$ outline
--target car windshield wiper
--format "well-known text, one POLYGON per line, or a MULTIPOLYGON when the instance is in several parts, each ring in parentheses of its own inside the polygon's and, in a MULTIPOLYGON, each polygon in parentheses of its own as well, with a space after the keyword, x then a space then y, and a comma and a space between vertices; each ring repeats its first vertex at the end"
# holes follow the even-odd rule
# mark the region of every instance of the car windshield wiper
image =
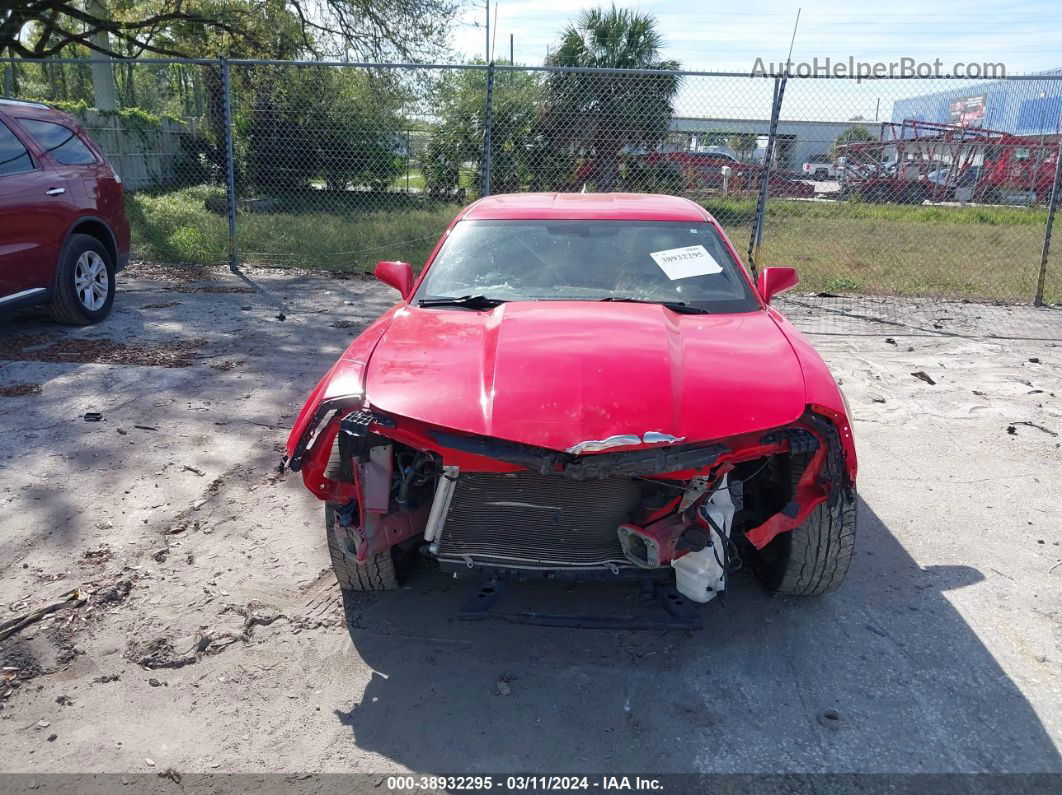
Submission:
POLYGON ((599 300, 603 302, 623 302, 632 303, 655 304, 660 305, 674 312, 681 314, 710 314, 709 310, 703 308, 692 306, 680 301, 665 301, 633 298, 629 297, 607 297, 599 300))
POLYGON ((449 306, 473 309, 490 309, 506 302, 505 299, 493 298, 483 295, 467 295, 458 297, 423 299, 417 302, 419 307, 445 307, 449 306))

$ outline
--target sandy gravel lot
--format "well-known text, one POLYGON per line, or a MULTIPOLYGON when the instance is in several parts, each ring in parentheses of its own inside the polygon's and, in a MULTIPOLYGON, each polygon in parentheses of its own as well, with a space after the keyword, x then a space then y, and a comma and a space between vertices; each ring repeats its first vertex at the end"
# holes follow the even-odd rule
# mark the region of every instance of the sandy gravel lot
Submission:
MULTIPOLYGON (((422 567, 404 590, 340 603, 327 562, 320 506, 295 478, 276 471, 283 440, 307 391, 349 340, 393 298, 374 282, 292 273, 252 273, 245 279, 203 270, 182 275, 140 267, 123 279, 113 318, 97 328, 69 330, 30 312, 0 321, 0 622, 56 602, 80 585, 88 601, 64 606, 0 642, 0 771, 9 772, 531 771, 554 772, 1018 771, 1062 773, 1062 450, 1062 312, 1044 310, 1034 340, 1008 339, 1005 311, 958 305, 914 330, 794 301, 792 310, 841 379, 856 418, 862 495, 856 560, 842 590, 815 600, 771 599, 747 574, 738 577, 725 607, 709 604, 699 633, 582 631, 454 621, 454 610, 476 587, 422 567), (977 312, 995 317, 992 340, 972 335, 977 312), (841 713, 836 729, 818 720, 830 708, 841 713)), ((515 587, 511 599, 545 607, 565 603, 604 613, 637 597, 622 586, 515 587)))

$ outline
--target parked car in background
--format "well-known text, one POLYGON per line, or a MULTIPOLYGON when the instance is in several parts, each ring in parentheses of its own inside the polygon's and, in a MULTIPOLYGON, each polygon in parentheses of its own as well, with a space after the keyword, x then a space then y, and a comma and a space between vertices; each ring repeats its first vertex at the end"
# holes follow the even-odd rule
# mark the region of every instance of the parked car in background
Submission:
POLYGON ((115 275, 129 261, 130 229, 124 211, 122 181, 98 148, 71 117, 40 103, 0 98, 0 310, 45 303, 57 321, 81 325, 98 322, 110 313, 115 293, 115 275))
POLYGON ((827 158, 814 158, 810 161, 802 164, 802 171, 806 178, 813 179, 817 181, 823 181, 837 178, 840 170, 836 164, 827 158))
POLYGON ((448 573, 499 578, 613 578, 669 582, 691 601, 706 602, 726 589, 728 574, 745 560, 772 591, 795 595, 823 594, 841 584, 851 558, 855 527, 856 454, 845 400, 820 355, 769 302, 798 281, 793 268, 766 268, 754 283, 718 223, 704 208, 682 197, 640 194, 513 194, 487 197, 464 209, 447 229, 418 280, 407 262, 380 262, 375 275, 400 292, 400 300, 354 340, 309 396, 288 439, 285 463, 324 504, 325 530, 337 579, 345 590, 382 590, 398 587, 401 560, 419 550, 448 573))

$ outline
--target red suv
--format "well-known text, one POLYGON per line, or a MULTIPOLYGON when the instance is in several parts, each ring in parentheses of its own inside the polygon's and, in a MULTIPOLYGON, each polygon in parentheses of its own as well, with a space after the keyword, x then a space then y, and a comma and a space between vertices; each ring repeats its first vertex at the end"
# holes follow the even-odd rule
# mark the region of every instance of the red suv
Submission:
POLYGON ((130 233, 123 206, 122 182, 98 148, 71 118, 43 104, 0 98, 0 310, 44 303, 59 322, 83 325, 98 322, 109 314, 115 295, 115 274, 128 262, 130 233))

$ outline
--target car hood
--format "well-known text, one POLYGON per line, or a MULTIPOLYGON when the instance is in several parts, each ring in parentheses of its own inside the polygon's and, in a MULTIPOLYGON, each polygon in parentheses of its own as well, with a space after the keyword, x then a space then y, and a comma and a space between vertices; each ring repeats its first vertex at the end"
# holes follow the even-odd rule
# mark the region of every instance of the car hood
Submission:
POLYGON ((780 426, 796 420, 804 410, 805 390, 799 362, 787 338, 766 311, 721 315, 681 315, 654 304, 570 302, 513 302, 488 311, 407 307, 399 310, 373 352, 366 373, 366 396, 370 405, 383 411, 460 431, 561 450, 619 435, 667 434, 689 443, 780 426))

